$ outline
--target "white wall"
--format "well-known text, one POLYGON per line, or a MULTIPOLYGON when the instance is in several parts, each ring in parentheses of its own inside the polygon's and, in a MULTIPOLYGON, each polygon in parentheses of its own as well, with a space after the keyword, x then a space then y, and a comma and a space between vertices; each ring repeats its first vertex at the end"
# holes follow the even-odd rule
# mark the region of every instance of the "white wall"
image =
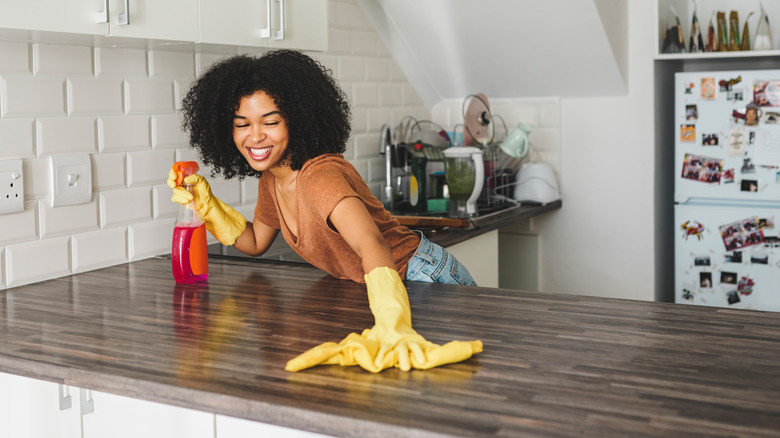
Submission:
MULTIPOLYGON (((169 51, 137 49, 94 48, 83 46, 0 41, 0 159, 22 158, 24 167, 25 212, 0 216, 0 290, 16 286, 170 252, 171 237, 177 209, 164 182, 171 164, 176 160, 197 158, 181 131, 177 106, 196 74, 225 54, 197 53, 191 46, 169 51), (89 204, 51 208, 48 156, 83 152, 91 156, 93 176, 93 198, 89 204)), ((378 154, 380 125, 397 122, 407 114, 423 119, 430 116, 354 0, 330 0, 329 52, 311 54, 331 68, 353 102, 353 134, 346 155, 378 195, 384 175, 383 161, 378 154)), ((250 219, 253 215, 256 187, 251 181, 212 182, 215 193, 250 219)), ((247 49, 228 48, 227 53, 237 53, 247 49)))
MULTIPOLYGON (((647 300, 655 298, 655 219, 654 202, 655 168, 653 66, 656 43, 653 2, 629 1, 628 37, 629 41, 628 84, 629 90, 627 96, 604 98, 561 99, 562 152, 562 185, 563 208, 559 211, 533 220, 533 229, 540 234, 541 272, 540 289, 545 291, 647 300)), ((577 75, 578 66, 572 66, 570 74, 577 75)))

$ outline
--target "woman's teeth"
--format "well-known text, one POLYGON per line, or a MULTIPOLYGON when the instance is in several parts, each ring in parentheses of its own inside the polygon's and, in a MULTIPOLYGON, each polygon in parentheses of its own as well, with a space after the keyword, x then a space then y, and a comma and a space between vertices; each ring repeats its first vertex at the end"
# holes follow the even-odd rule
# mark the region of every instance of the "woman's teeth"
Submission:
POLYGON ((252 158, 257 159, 262 159, 266 157, 270 152, 272 148, 270 147, 267 147, 263 148, 248 148, 249 153, 252 158))

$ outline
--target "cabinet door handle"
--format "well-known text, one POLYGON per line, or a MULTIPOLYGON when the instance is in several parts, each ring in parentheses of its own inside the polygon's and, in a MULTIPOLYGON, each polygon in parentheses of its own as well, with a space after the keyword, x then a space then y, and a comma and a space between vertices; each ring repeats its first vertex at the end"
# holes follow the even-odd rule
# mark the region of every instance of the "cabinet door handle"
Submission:
POLYGON ((103 0, 103 10, 96 13, 96 17, 97 23, 108 23, 109 21, 109 0, 103 0))
POLYGON ((118 17, 118 24, 121 25, 128 25, 130 24, 129 11, 130 8, 129 3, 130 0, 124 0, 124 13, 119 14, 118 17))
POLYGON ((260 29, 260 38, 270 38, 271 34, 271 0, 266 0, 266 27, 260 29))
POLYGON ((58 386, 59 394, 59 410, 63 411, 72 408, 72 399, 69 393, 69 387, 60 383, 58 386))
POLYGON ((80 403, 81 415, 83 416, 94 412, 94 400, 91 396, 91 391, 80 387, 80 403), (89 391, 89 394, 86 392, 89 391))
POLYGON ((273 39, 278 40, 284 40, 284 23, 285 19, 284 8, 284 0, 272 0, 279 4, 279 12, 280 10, 279 19, 280 21, 279 30, 273 32, 273 39))

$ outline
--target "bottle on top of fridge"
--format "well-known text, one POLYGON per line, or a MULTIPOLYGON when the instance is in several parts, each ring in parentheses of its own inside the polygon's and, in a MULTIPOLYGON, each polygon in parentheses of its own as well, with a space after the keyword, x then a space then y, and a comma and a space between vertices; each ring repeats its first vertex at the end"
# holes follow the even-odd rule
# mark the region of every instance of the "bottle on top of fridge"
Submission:
MULTIPOLYGON (((172 268, 175 281, 179 283, 192 283, 206 281, 208 274, 208 261, 205 222, 196 209, 193 200, 189 204, 180 206, 176 225, 173 232, 172 249, 172 268)), ((174 162, 173 169, 177 176, 177 183, 192 193, 192 186, 183 182, 184 178, 195 173, 200 169, 195 161, 174 162)))

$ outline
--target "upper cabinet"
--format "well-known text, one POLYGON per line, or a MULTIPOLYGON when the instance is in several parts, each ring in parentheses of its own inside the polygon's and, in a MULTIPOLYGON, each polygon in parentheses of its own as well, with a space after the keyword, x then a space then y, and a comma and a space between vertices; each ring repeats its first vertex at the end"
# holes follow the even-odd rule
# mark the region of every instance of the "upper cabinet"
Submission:
POLYGON ((17 2, 0 2, 0 28, 32 32, 21 37, 31 40, 43 40, 50 31, 55 38, 63 34, 97 36, 94 44, 114 44, 118 41, 148 40, 258 47, 272 47, 319 51, 327 50, 328 20, 328 0, 91 0, 26 0, 17 2))
POLYGON ((216 0, 200 0, 200 43, 263 47, 292 48, 303 50, 323 51, 327 49, 328 20, 327 15, 328 7, 327 0, 233 0, 227 8, 224 1, 216 0))

